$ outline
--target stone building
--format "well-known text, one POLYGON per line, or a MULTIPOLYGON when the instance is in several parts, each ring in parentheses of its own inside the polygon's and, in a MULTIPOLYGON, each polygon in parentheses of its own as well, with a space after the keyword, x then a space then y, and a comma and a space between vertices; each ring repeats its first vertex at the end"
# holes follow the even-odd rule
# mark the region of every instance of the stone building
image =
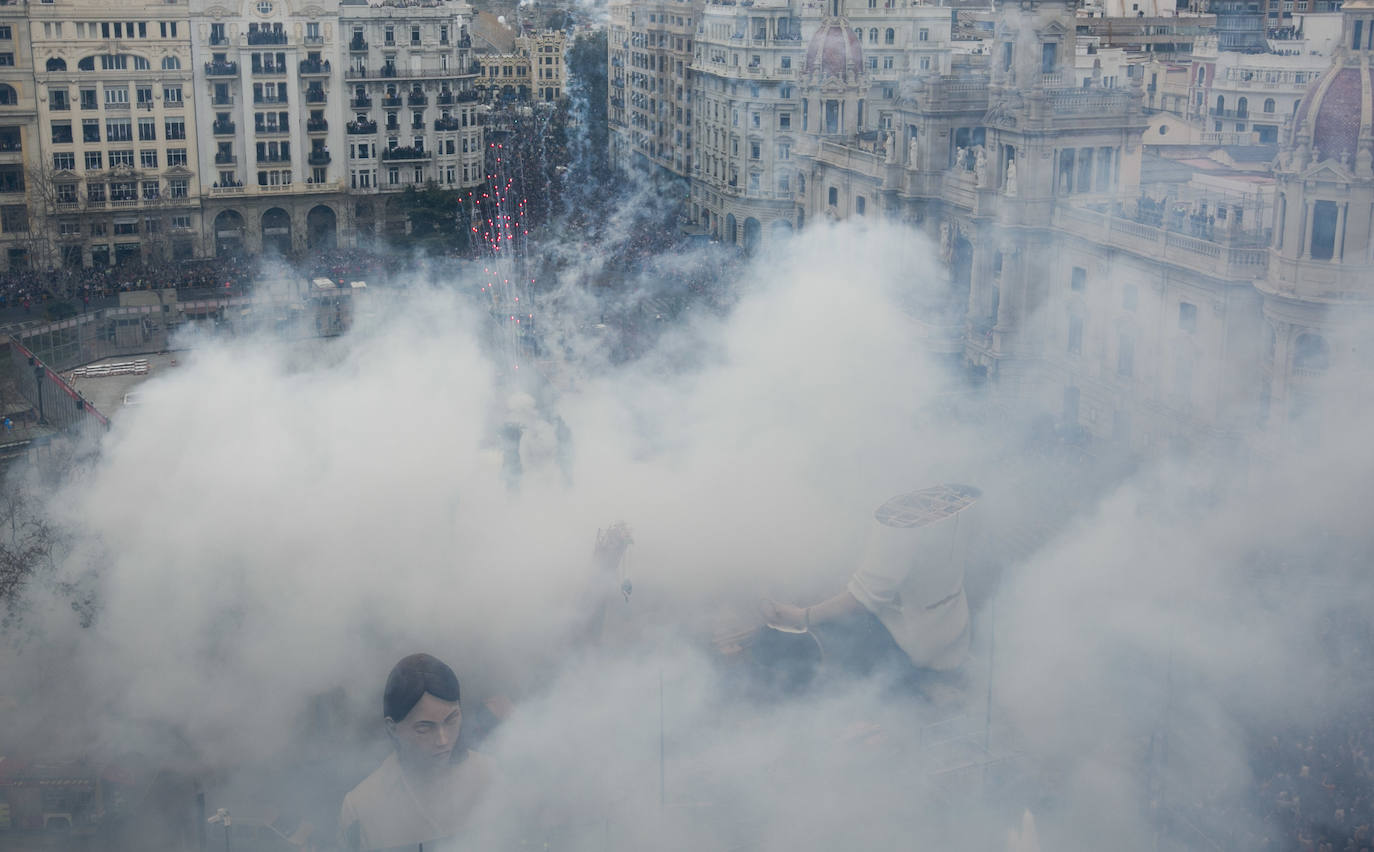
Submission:
POLYGON ((611 3, 608 39, 608 120, 612 163, 623 169, 650 167, 684 179, 692 172, 695 153, 692 133, 694 125, 689 71, 694 59, 694 46, 703 0, 653 0, 647 3, 621 0, 611 3))
POLYGON ((398 2, 386 5, 368 5, 360 0, 344 0, 340 7, 340 25, 347 62, 344 74, 348 92, 348 191, 354 197, 352 212, 358 234, 394 231, 406 227, 385 196, 431 181, 444 188, 467 189, 483 183, 483 134, 477 111, 476 71, 468 25, 472 9, 466 2, 398 2))
POLYGON ((1329 371, 1355 382, 1343 391, 1354 398, 1366 397, 1373 367, 1368 342, 1374 315, 1374 86, 1374 1, 1348 0, 1342 8, 1342 38, 1328 69, 1313 83, 1298 107, 1290 137, 1280 151, 1276 169, 1278 187, 1273 238, 1269 253, 1267 274, 1258 280, 1267 327, 1259 418, 1274 439, 1311 438, 1309 414, 1329 371))
POLYGON ((690 218, 715 238, 752 249, 761 241, 763 229, 779 228, 789 232, 794 228, 796 167, 794 156, 803 127, 799 81, 803 58, 802 23, 794 4, 786 0, 758 0, 748 8, 709 2, 702 11, 691 71, 691 100, 695 154, 691 164, 690 218))
POLYGON ((197 127, 192 70, 191 34, 185 8, 151 0, 132 0, 117 7, 91 0, 76 0, 60 4, 29 4, 33 76, 38 93, 37 119, 42 145, 41 167, 34 171, 34 220, 42 220, 55 248, 43 263, 101 266, 144 257, 192 257, 202 231, 201 184, 195 158, 197 127))
POLYGON ((341 102, 346 98, 338 52, 337 0, 303 2, 299 0, 190 0, 190 19, 197 125, 200 130, 198 172, 203 176, 207 255, 238 251, 289 253, 307 248, 326 248, 335 245, 346 215, 343 191, 344 163, 338 155, 344 149, 341 102))
POLYGON ((53 185, 47 178, 57 165, 65 165, 65 156, 56 162, 44 159, 37 116, 36 84, 32 68, 28 18, 22 5, 0 5, 0 265, 9 270, 54 265, 61 253, 55 238, 57 223, 48 214, 57 212, 43 192, 53 185))

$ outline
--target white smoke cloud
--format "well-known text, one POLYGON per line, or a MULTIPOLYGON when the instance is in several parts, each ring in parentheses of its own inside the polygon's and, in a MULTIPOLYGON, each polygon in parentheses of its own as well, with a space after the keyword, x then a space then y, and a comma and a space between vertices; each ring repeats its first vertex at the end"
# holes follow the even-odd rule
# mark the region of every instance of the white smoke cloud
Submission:
MULTIPOLYGON (((819 226, 742 268, 729 315, 695 314, 665 330, 648 356, 618 367, 594 358, 583 301, 559 299, 568 315, 548 318, 577 358, 562 394, 501 383, 465 280, 384 299, 377 317, 341 340, 289 346, 259 339, 204 346, 142 388, 142 405, 123 414, 93 467, 51 500, 74 542, 67 575, 97 566, 99 613, 88 630, 57 610, 42 619, 43 639, 5 652, 5 668, 28 694, 13 729, 36 733, 60 717, 63 747, 169 750, 235 773, 240 788, 311 737, 301 725, 319 695, 340 694, 351 718, 375 717, 382 678, 399 655, 428 649, 458 669, 468 702, 501 691, 516 698, 517 711, 487 745, 505 770, 480 827, 494 849, 552 831, 570 848, 646 848, 663 839, 720 848, 997 848, 1028 806, 1044 814, 1038 832, 1044 849, 1150 847, 1152 784, 1244 784, 1246 714, 1313 713, 1313 693, 1341 702, 1313 631, 1336 601, 1370 597, 1333 570, 1299 593, 1264 573, 1266 555, 1311 552, 1309 536, 1344 535, 1357 551, 1369 543, 1353 507, 1368 505, 1369 459, 1360 412, 1342 420, 1328 448, 1295 461, 1284 452, 1251 481, 1225 481, 1233 467, 1198 455, 1146 465, 1102 490, 1060 459, 1030 457, 1021 417, 949 415, 966 398, 921 348, 905 305, 911 291, 944 286, 929 244, 894 226, 819 226), (765 596, 813 602, 843 587, 874 506, 895 493, 949 479, 976 483, 988 494, 977 603, 974 656, 963 693, 927 701, 895 697, 877 683, 837 683, 802 702, 758 703, 735 694, 708 650, 713 620, 765 596), (618 626, 600 646, 571 646, 596 580, 587 557, 597 529, 623 518, 635 530, 632 600, 603 587, 618 626), (526 427, 518 488, 503 474, 500 426, 514 420, 526 427), (1153 739, 1168 731, 1178 744, 1200 729, 1211 734, 1151 777, 1153 739), (1019 529, 1055 534, 1038 546, 1015 540, 1019 529), (560 446, 550 410, 566 422, 572 442, 560 446)), ((359 780, 380 743, 368 722, 315 745, 347 756, 314 786, 340 792, 359 780)), ((663 269, 700 260, 691 254, 659 260, 663 269)))

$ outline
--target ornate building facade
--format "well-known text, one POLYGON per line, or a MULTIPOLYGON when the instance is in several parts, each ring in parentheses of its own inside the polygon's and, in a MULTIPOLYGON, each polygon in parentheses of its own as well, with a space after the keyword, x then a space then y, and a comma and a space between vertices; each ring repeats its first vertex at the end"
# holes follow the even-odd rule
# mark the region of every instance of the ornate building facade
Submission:
POLYGON ((338 55, 337 0, 302 2, 295 0, 191 0, 190 19, 196 111, 200 135, 198 171, 206 180, 204 208, 207 253, 271 251, 286 254, 306 248, 334 246, 345 209, 342 180, 345 166, 334 155, 345 147, 339 114, 345 95, 338 55))
POLYGON ((77 0, 62 4, 32 4, 28 8, 33 74, 42 152, 41 162, 31 173, 34 226, 46 234, 32 261, 42 265, 105 265, 146 257, 189 257, 195 253, 202 233, 201 184, 196 164, 197 128, 193 83, 190 27, 183 7, 145 0, 120 4, 117 15, 109 3, 77 0))

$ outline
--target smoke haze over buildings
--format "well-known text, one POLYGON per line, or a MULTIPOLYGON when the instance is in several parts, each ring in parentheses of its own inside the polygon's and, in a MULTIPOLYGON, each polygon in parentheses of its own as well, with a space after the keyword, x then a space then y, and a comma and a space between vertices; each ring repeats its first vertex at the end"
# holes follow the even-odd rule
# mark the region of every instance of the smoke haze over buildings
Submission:
MULTIPOLYGON (((349 720, 376 718, 384 673, 400 655, 426 649, 455 666, 466 704, 505 692, 518 708, 486 744, 504 775, 478 825, 486 848, 510 848, 547 832, 569 848, 1001 848, 1025 807, 1037 812, 1044 849, 1152 848, 1151 803, 1166 798, 1238 796, 1248 777, 1246 730, 1295 719, 1320 720, 1361 700, 1369 661, 1333 654, 1345 613, 1369 608, 1367 508, 1372 490, 1368 410, 1334 393, 1317 443, 1239 461, 1186 452, 1147 460, 1105 481, 1069 456, 1036 450, 1034 413, 991 403, 923 350, 906 307, 913 292, 944 286, 933 246, 895 225, 815 227, 742 268, 737 304, 722 317, 702 310, 663 330, 647 356, 616 366, 596 358, 595 306, 564 294, 557 338, 574 357, 560 392, 509 381, 511 369, 483 346, 485 320, 465 296, 477 283, 412 289, 382 302, 376 317, 340 341, 290 349, 263 339, 199 345, 180 367, 144 385, 141 405, 124 413, 92 462, 47 499, 72 543, 56 579, 82 585, 98 603, 93 625, 82 627, 60 598, 42 593, 0 657, 17 741, 57 749, 156 752, 225 773, 227 792, 280 784, 272 795, 310 809, 356 783, 382 748, 380 724, 316 726, 323 695, 349 720), (931 727, 956 706, 895 697, 878 681, 835 685, 802 699, 760 703, 734 693, 709 655, 712 625, 720 613, 746 611, 762 596, 811 602, 839 590, 852 569, 873 509, 890 495, 946 480, 976 483, 987 496, 969 582, 975 611, 969 695, 956 705, 980 740, 986 711, 998 762, 964 773, 931 727), (597 579, 586 558, 596 531, 619 519, 634 528, 633 597, 612 607, 620 627, 602 643, 576 644, 597 579), (511 487, 496 431, 508 421, 523 427, 519 487, 511 487), (572 436, 560 443, 555 414, 572 436)), ((658 258, 639 282, 644 292, 669 285, 674 266, 701 261, 693 254, 658 258)), ((566 278, 592 274, 592 251, 566 278)), ((1217 820, 1241 819, 1220 800, 1217 820)))

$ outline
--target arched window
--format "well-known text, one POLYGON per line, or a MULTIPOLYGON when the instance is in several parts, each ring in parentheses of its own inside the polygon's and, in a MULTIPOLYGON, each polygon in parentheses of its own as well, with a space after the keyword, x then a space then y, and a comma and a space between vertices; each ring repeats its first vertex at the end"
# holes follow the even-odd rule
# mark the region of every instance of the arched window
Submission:
POLYGON ((95 56, 88 56, 79 60, 77 67, 79 71, 95 71, 95 56))
POLYGON ((174 56, 167 56, 162 61, 162 70, 179 70, 181 66, 179 59, 174 56))
POLYGON ((1248 99, 1245 97, 1240 97, 1237 104, 1237 117, 1245 117, 1248 113, 1248 99))
POLYGON ((67 65, 64 59, 58 58, 51 58, 47 60, 46 69, 49 72, 61 72, 67 70, 67 65))
POLYGON ((886 45, 895 45, 895 30, 892 28, 886 28, 884 37, 886 45))
POLYGON ((876 28, 872 28, 869 30, 868 37, 869 43, 877 44, 878 39, 878 31, 876 28))
POLYGON ((149 70, 151 66, 150 62, 145 57, 134 55, 133 58, 133 65, 135 70, 149 70))
POLYGON ((0 84, 0 105, 4 105, 9 106, 18 104, 18 99, 16 90, 12 87, 8 85, 0 84))
POLYGON ((1196 83, 1200 86, 1204 84, 1205 80, 1205 67, 1199 67, 1197 72, 1196 83))
POLYGON ((1329 349, 1327 343, 1321 335, 1310 333, 1304 333, 1299 335, 1295 343, 1293 365, 1295 369, 1316 370, 1326 370, 1329 362, 1329 349))
POLYGON ((1216 100, 1215 111, 1217 115, 1223 114, 1224 110, 1225 99, 1224 96, 1219 95, 1216 100))
POLYGON ((1274 113, 1276 110, 1276 101, 1272 98, 1267 98, 1263 104, 1263 113, 1274 113))

